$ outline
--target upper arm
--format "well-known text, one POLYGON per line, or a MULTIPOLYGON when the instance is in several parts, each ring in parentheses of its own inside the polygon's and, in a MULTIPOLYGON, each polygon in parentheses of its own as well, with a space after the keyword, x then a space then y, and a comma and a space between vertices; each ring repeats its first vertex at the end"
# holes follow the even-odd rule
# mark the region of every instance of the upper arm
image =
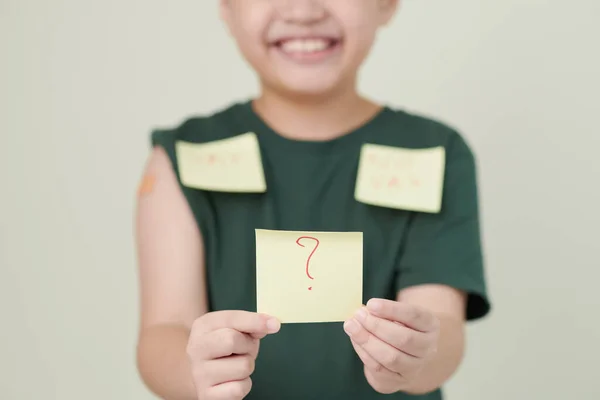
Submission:
POLYGON ((167 154, 162 147, 155 147, 145 168, 144 179, 137 196, 136 235, 140 288, 141 321, 142 329, 157 324, 181 324, 190 327, 195 319, 207 312, 207 305, 203 241, 191 210, 180 188, 177 178, 167 154))

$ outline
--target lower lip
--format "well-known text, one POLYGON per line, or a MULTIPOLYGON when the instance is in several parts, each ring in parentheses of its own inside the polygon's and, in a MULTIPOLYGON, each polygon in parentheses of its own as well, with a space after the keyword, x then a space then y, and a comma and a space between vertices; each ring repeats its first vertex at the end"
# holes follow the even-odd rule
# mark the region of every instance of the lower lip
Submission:
POLYGON ((320 51, 310 52, 284 52, 280 46, 273 46, 274 50, 280 54, 284 57, 295 62, 305 64, 316 64, 324 62, 336 55, 340 51, 341 47, 341 42, 338 42, 333 45, 325 49, 320 51))

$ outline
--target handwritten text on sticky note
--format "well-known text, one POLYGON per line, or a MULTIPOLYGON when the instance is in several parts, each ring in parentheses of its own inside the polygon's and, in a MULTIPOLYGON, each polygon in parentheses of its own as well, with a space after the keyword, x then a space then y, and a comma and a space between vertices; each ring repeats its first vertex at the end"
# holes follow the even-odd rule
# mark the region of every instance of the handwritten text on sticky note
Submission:
POLYGON ((352 316, 362 303, 363 249, 363 235, 359 232, 311 232, 256 230, 257 311, 277 317, 282 323, 319 322, 336 322, 343 321, 352 316))
POLYGON ((378 206, 433 213, 440 212, 441 206, 445 166, 445 149, 441 147, 418 149, 410 149, 371 144, 367 144, 362 147, 355 191, 355 198, 364 203, 378 206))
POLYGON ((188 187, 212 191, 233 192, 266 192, 266 186, 258 141, 255 133, 247 133, 230 138, 200 144, 180 141, 176 143, 177 160, 182 183, 188 187))

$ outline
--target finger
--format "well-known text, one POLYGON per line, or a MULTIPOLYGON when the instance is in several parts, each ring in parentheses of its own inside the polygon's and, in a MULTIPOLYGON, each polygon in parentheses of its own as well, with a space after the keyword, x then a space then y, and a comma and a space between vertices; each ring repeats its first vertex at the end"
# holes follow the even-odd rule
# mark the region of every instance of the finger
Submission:
POLYGON ((366 330, 381 340, 397 349, 415 357, 424 357, 428 355, 434 338, 432 334, 420 332, 407 327, 407 326, 390 321, 376 316, 370 313, 367 309, 363 307, 356 312, 355 318, 366 330))
POLYGON ((259 344, 259 340, 251 337, 251 336, 229 328, 220 329, 204 334, 201 340, 197 340, 196 348, 192 349, 192 352, 195 352, 203 359, 209 360, 234 355, 241 355, 248 354, 254 357, 258 354, 259 344))
POLYGON ((252 382, 250 378, 245 378, 247 379, 236 381, 223 383, 212 387, 208 389, 207 394, 207 398, 211 400, 240 400, 247 396, 250 392, 252 386, 252 382))
POLYGON ((214 386, 233 381, 240 381, 246 379, 254 372, 255 364, 255 359, 249 355, 241 356, 236 355, 232 356, 208 361, 205 366, 204 371, 204 381, 207 385, 214 386))
POLYGON ((390 378, 396 377, 396 378, 400 375, 393 372, 384 367, 381 363, 378 362, 372 357, 357 343, 351 340, 352 345, 355 351, 363 363, 366 368, 371 371, 375 374, 381 374, 382 376, 386 376, 390 378))
POLYGON ((437 318, 430 312, 410 304, 391 300, 381 299, 371 299, 367 304, 367 309, 372 313, 382 318, 394 321, 399 322, 413 329, 423 332, 428 332, 435 331, 438 327, 437 318))
POLYGON ((268 335, 268 333, 250 333, 249 336, 255 339, 262 339, 268 335))
POLYGON ((373 388, 378 392, 384 394, 392 394, 398 392, 398 386, 405 387, 410 381, 398 374, 393 373, 387 374, 383 374, 375 372, 365 367, 364 372, 366 379, 373 388))
POLYGON ((204 333, 215 330, 225 328, 231 328, 244 333, 253 334, 264 335, 278 332, 280 328, 280 322, 275 318, 267 315, 244 311, 232 310, 227 311, 223 311, 208 313, 197 320, 198 327, 196 328, 200 333, 204 333))
POLYGON ((356 320, 349 320, 347 323, 351 332, 347 331, 353 341, 357 343, 369 356, 389 370, 405 376, 409 372, 417 369, 421 363, 421 360, 417 358, 402 352, 394 347, 384 342, 373 335, 369 332, 356 320))

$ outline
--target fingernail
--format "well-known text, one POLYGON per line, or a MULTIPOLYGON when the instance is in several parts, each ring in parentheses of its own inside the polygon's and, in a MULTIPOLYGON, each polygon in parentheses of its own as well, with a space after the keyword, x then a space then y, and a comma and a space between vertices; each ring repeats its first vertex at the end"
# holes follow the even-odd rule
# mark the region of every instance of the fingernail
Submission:
POLYGON ((377 300, 373 299, 368 301, 367 306, 370 310, 375 311, 377 311, 381 309, 382 308, 382 304, 380 300, 377 300))
POLYGON ((279 331, 281 326, 280 322, 275 318, 271 318, 269 319, 268 319, 266 324, 267 328, 267 331, 270 333, 275 333, 279 331))
POLYGON ((368 313, 366 309, 364 308, 360 308, 355 314, 356 318, 361 322, 366 320, 368 313))
POLYGON ((357 332, 359 328, 358 325, 358 323, 351 319, 351 320, 346 321, 344 324, 344 330, 345 330, 347 334, 351 335, 357 332))

